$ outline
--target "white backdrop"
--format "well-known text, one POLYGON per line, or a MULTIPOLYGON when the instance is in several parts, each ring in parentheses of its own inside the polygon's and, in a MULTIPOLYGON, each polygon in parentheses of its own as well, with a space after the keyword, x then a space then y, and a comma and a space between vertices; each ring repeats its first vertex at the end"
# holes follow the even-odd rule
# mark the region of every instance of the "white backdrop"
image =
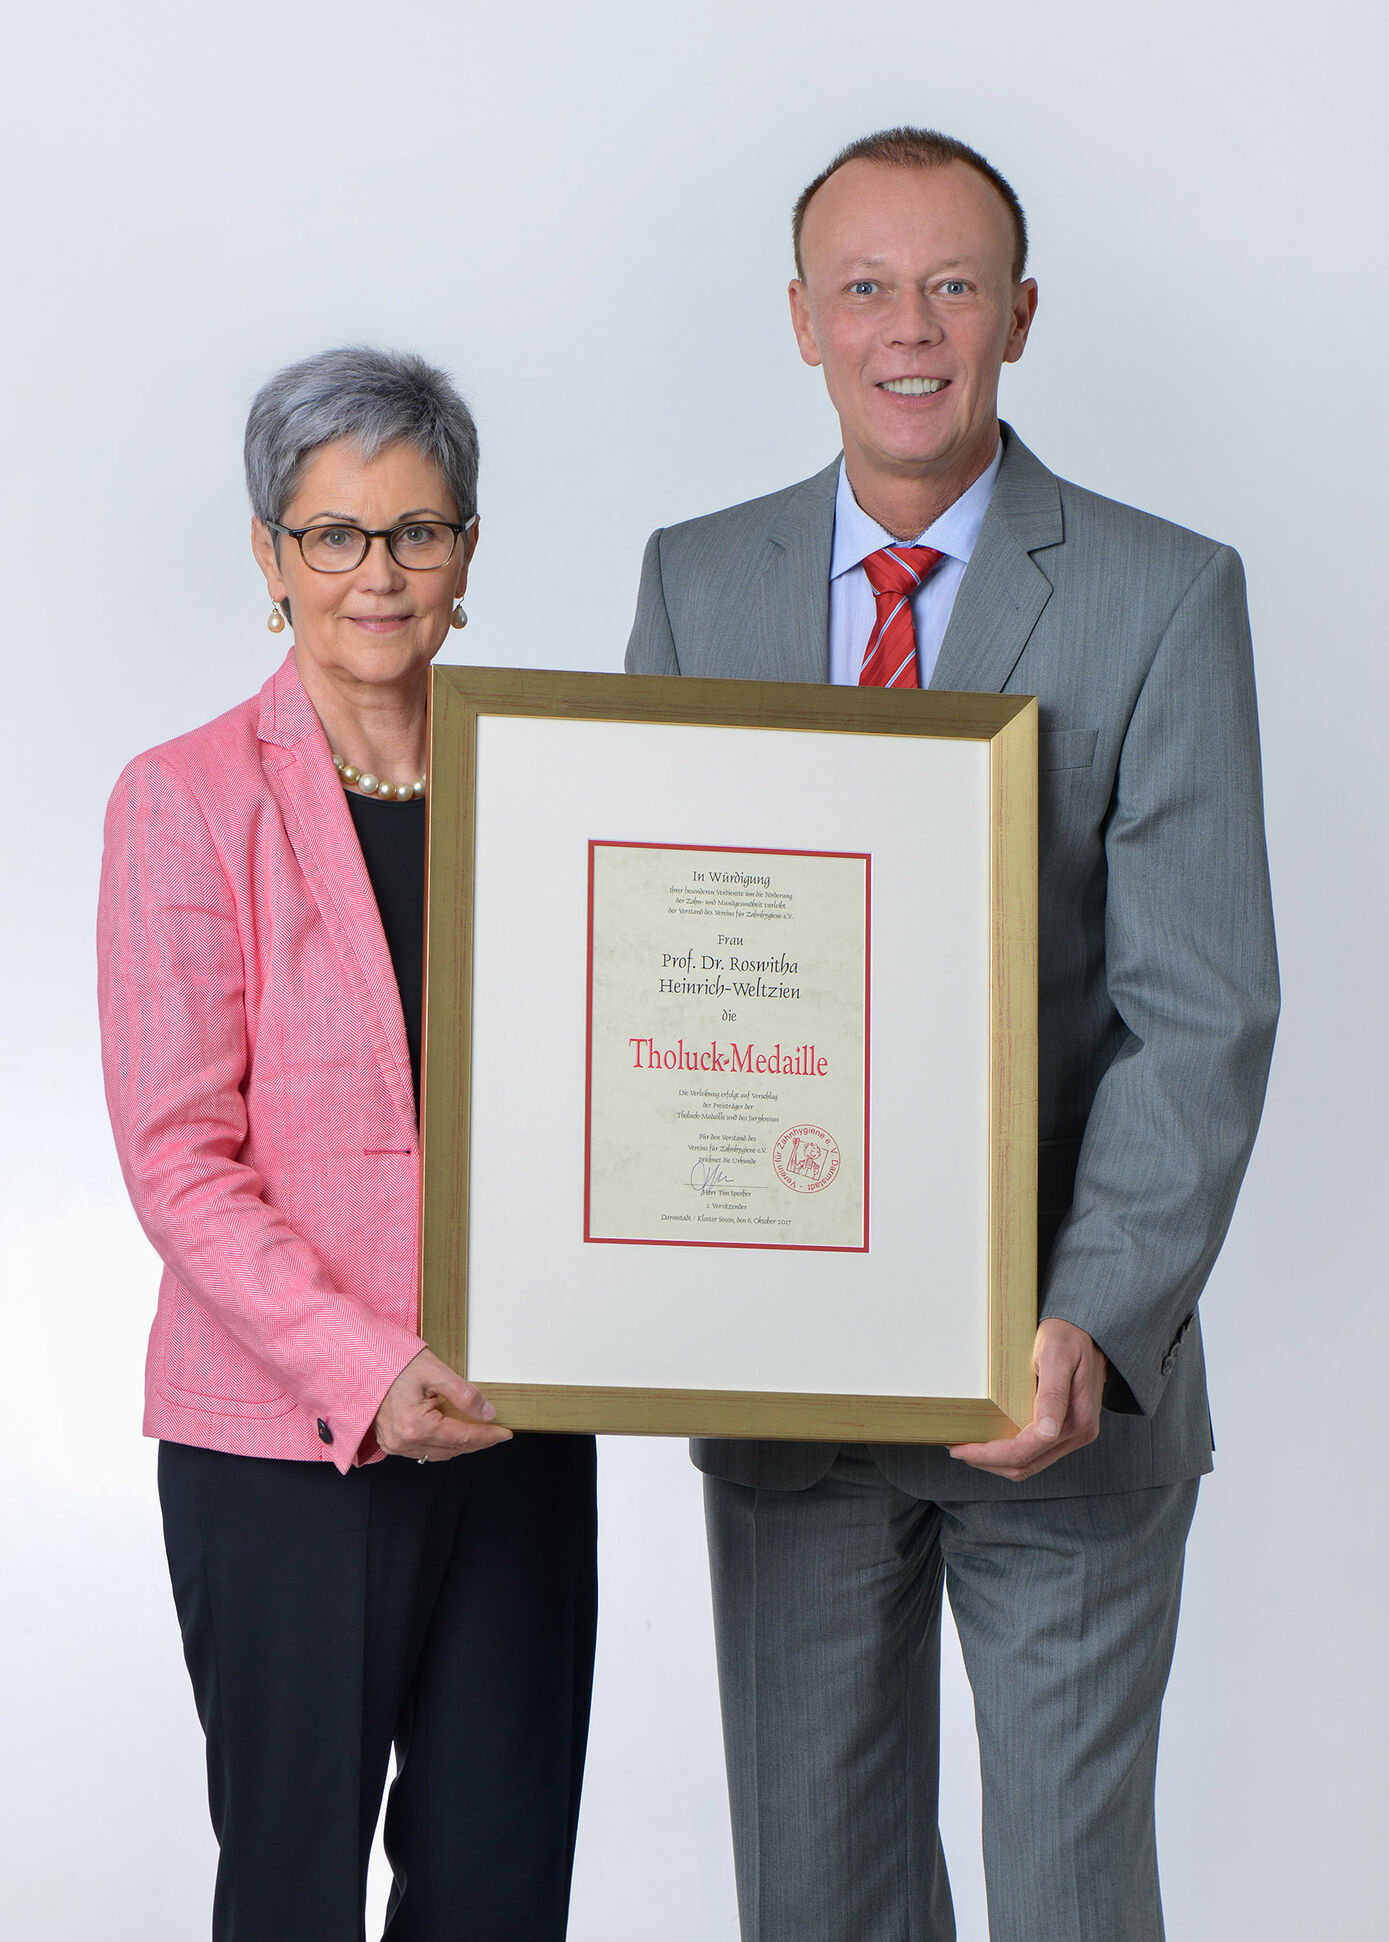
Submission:
MULTIPOLYGON (((1196 1526, 1163 1751, 1161 1807, 1169 1933, 1187 1940, 1382 1936, 1384 1471, 1376 1369, 1386 1344, 1382 1253, 1384 1036, 1375 1026, 1386 952, 1381 706, 1383 494, 1382 10, 1347 0, 1175 0, 1157 12, 1082 0, 892 10, 881 22, 830 0, 478 5, 76 3, 10 18, 3 92, 6 403, 3 479, 5 873, 3 1251, 6 1368, 0 1664, 0 1908, 24 1941, 182 1942, 205 1931, 211 1865, 199 1742, 163 1571, 149 1450, 138 1437, 140 1362, 155 1280, 108 1147, 97 1075, 91 934, 102 803, 124 759, 251 693, 278 657, 247 545, 238 453, 246 400, 270 369, 335 341, 413 345, 457 373, 483 430, 482 530, 463 645, 481 662, 616 668, 648 529, 803 477, 836 448, 818 376, 799 365, 784 314, 787 210, 801 185, 846 138, 903 119, 939 124, 980 146, 1014 181, 1032 217, 1042 307, 1025 361, 1005 377, 1006 412, 1058 472, 1233 542, 1246 558, 1256 632, 1286 1004, 1267 1117, 1233 1231, 1204 1303, 1220 1451, 1196 1526)), ((572 1936, 582 1942, 733 1942, 734 1925, 696 1482, 679 1446, 604 1446, 604 1621, 572 1936)), ((957 1663, 948 1659, 944 1801, 964 1942, 982 1942, 974 1755, 957 1663)))

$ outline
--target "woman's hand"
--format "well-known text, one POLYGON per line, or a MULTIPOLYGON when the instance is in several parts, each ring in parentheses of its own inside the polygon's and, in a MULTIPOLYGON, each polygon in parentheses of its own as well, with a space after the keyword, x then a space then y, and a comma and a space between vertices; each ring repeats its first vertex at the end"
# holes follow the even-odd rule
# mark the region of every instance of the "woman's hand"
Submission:
POLYGON ((510 1439, 513 1432, 493 1423, 493 1407, 475 1386, 468 1383, 426 1348, 420 1351, 392 1383, 375 1417, 374 1428, 378 1446, 387 1454, 427 1461, 443 1461, 463 1453, 470 1453, 510 1439))

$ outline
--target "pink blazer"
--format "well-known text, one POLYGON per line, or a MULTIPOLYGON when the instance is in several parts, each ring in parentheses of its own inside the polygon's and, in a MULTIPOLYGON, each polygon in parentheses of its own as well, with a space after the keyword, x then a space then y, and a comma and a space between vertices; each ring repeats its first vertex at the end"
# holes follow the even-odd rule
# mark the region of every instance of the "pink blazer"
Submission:
POLYGON ((392 967, 368 875, 322 729, 289 656, 257 696, 207 725, 136 758, 119 778, 107 812, 98 924, 99 1001, 107 1098, 122 1168, 139 1219, 165 1264, 147 1358, 145 1433, 240 1454, 332 1461, 342 1470, 378 1455, 370 1427, 385 1390, 423 1345, 417 1330, 418 1140, 405 1031, 392 967))

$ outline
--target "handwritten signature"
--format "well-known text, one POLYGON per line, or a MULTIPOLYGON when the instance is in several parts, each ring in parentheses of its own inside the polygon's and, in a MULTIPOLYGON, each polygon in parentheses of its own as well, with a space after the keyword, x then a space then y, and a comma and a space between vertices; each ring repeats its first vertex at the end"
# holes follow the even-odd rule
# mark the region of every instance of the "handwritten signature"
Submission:
POLYGON ((697 1162, 691 1173, 690 1184, 700 1195, 709 1195, 720 1186, 730 1184, 731 1177, 715 1162, 711 1161, 697 1162))

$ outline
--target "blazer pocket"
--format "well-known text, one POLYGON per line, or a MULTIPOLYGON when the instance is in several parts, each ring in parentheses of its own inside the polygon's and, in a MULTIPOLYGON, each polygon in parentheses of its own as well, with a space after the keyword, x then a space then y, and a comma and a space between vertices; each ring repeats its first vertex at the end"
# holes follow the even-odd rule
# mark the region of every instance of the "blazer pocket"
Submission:
POLYGON ((156 1324, 160 1331, 159 1388, 165 1399, 183 1408, 225 1415, 272 1417, 286 1414, 296 1406, 280 1381, 264 1369, 203 1308, 196 1298, 181 1288, 162 1298, 156 1324))
POLYGON ((1039 769, 1043 771, 1086 768, 1092 765, 1099 732, 1094 729, 1068 729, 1057 731, 1044 731, 1039 734, 1039 769))

